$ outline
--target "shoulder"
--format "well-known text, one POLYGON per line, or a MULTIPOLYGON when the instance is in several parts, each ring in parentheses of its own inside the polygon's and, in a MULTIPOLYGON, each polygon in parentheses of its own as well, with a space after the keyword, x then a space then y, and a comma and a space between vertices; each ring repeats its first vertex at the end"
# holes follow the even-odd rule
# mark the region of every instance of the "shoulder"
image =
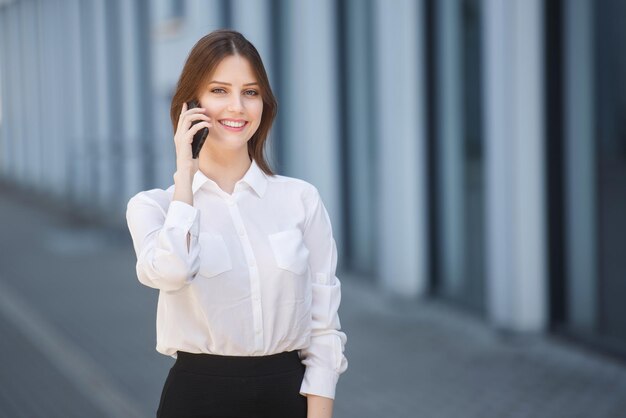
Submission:
POLYGON ((315 211, 318 206, 323 205, 322 199, 318 188, 310 182, 299 178, 280 175, 275 175, 273 176, 268 176, 271 185, 283 201, 287 195, 295 201, 299 201, 308 217, 311 213, 315 211))
POLYGON ((307 207, 314 206, 320 198, 320 194, 316 186, 312 183, 300 178, 275 174, 272 176, 267 176, 271 188, 281 196, 288 196, 300 200, 307 207))
POLYGON ((304 198, 307 198, 318 193, 316 186, 305 180, 299 178, 276 174, 272 176, 266 176, 271 186, 275 188, 279 189, 283 192, 293 192, 298 194, 304 198))

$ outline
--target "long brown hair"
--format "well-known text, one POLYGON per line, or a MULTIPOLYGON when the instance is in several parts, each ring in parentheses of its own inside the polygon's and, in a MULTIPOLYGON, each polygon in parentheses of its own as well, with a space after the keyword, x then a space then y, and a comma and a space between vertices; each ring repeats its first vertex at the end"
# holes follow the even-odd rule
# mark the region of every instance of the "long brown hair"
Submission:
POLYGON ((271 89, 268 77, 261 58, 256 48, 239 32, 227 29, 220 29, 211 32, 200 39, 191 50, 188 56, 179 79, 172 99, 170 113, 173 130, 175 135, 183 103, 197 98, 201 88, 208 82, 208 78, 212 74, 223 58, 233 55, 239 55, 247 59, 251 65, 258 81, 263 103, 262 119, 257 130, 247 143, 249 156, 255 160, 260 168, 268 175, 275 175, 264 157, 264 145, 273 122, 277 113, 277 101, 271 89))

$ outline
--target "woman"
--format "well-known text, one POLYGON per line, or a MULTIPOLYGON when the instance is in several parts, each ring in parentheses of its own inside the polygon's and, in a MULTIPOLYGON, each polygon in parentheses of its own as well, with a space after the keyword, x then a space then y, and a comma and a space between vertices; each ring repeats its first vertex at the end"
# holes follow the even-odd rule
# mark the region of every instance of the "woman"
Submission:
POLYGON ((349 365, 343 353, 347 337, 341 330, 337 311, 340 303, 340 282, 336 276, 337 252, 328 215, 317 188, 304 180, 273 174, 263 155, 265 142, 278 108, 261 59, 255 47, 237 31, 217 30, 200 39, 188 55, 170 106, 176 153, 176 168, 170 188, 141 191, 129 200, 126 215, 137 258, 136 271, 140 283, 159 290, 157 313, 157 351, 176 359, 164 383, 157 417, 231 417, 312 418, 331 417, 337 380, 349 365), (191 157, 193 135, 205 128, 210 130, 197 158, 191 157), (188 108, 187 103, 196 99, 200 107, 188 108))

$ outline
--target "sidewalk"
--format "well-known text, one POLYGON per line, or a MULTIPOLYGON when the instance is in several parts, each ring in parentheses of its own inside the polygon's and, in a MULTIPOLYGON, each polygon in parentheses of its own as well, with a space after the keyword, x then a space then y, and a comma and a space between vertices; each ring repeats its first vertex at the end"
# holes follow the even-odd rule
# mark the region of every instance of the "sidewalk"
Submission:
MULTIPOLYGON (((0 316, 0 418, 44 418, 154 417, 164 379, 174 360, 155 352, 156 291, 140 284, 135 277, 133 248, 122 218, 118 229, 76 224, 54 213, 21 201, 18 194, 0 186, 0 316)), ((441 418, 626 418, 626 366, 596 354, 549 338, 503 339, 479 321, 434 301, 408 301, 383 295, 356 276, 337 273, 342 283, 341 325, 348 337, 345 353, 350 365, 338 383, 334 418, 390 418, 394 417, 441 418)))

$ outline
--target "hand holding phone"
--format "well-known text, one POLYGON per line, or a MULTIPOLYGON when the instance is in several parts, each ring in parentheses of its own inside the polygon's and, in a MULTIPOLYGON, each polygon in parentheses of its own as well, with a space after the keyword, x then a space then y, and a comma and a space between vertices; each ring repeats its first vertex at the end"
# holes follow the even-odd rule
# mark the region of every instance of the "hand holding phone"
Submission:
MULTIPOLYGON (((199 155, 200 150, 202 147, 208 135, 209 131, 208 127, 200 129, 197 133, 194 134, 193 141, 191 145, 192 149, 192 158, 197 159, 199 155)), ((188 109, 200 107, 197 100, 193 100, 187 103, 188 109)), ((200 120, 196 120, 191 123, 192 128, 196 124, 201 122, 200 120)))

